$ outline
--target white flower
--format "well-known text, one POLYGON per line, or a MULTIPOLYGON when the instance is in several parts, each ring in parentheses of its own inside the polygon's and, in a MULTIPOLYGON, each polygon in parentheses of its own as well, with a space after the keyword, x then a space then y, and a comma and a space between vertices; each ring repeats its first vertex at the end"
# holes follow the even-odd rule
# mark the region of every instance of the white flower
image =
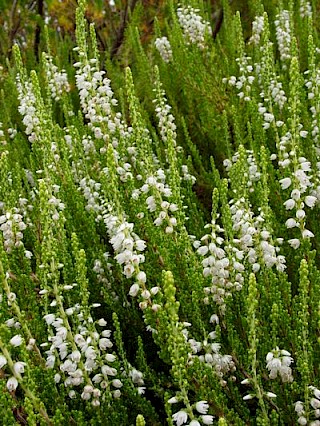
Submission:
POLYGON ((293 361, 293 359, 288 351, 280 351, 278 347, 267 354, 266 360, 267 362, 267 369, 270 371, 269 376, 271 379, 275 379, 279 375, 283 383, 289 382, 293 381, 292 371, 290 365, 293 361))
POLYGON ((9 378, 6 385, 8 390, 11 392, 15 391, 17 389, 18 385, 18 380, 14 377, 13 376, 9 378))
POLYGON ((253 22, 252 25, 252 35, 249 41, 249 43, 252 43, 256 45, 259 44, 261 35, 263 31, 264 27, 264 16, 257 16, 253 22))
POLYGON ((43 317, 48 325, 51 325, 54 321, 55 319, 55 315, 53 314, 48 314, 43 317))
POLYGON ((7 363, 7 359, 2 355, 0 355, 0 369, 2 369, 7 363))
POLYGON ((293 189, 291 193, 291 195, 292 199, 297 200, 299 200, 301 195, 300 191, 297 189, 293 189))
POLYGON ((15 362, 13 368, 15 374, 20 374, 24 373, 24 371, 26 364, 25 362, 21 362, 17 361, 19 362, 15 362))
POLYGON ((136 278, 137 280, 138 281, 144 283, 146 283, 146 276, 145 272, 141 271, 137 274, 136 278))
POLYGON ((150 196, 146 199, 147 207, 150 211, 151 212, 155 211, 156 209, 156 204, 154 196, 150 196))
POLYGON ((247 394, 249 395, 245 395, 243 398, 243 400, 250 400, 254 398, 255 396, 251 394, 247 394))
POLYGON ((113 394, 114 398, 120 398, 121 394, 121 391, 118 389, 114 391, 113 394))
POLYGON ((175 397, 171 397, 167 402, 170 404, 178 403, 180 401, 175 397))
POLYGON ((170 43, 166 36, 159 38, 158 37, 155 41, 155 45, 160 54, 160 55, 164 61, 164 62, 169 63, 172 58, 172 51, 170 43))
POLYGON ((25 252, 25 256, 27 259, 31 259, 33 255, 32 252, 31 252, 27 250, 25 252))
POLYGON ((291 58, 291 36, 290 19, 290 15, 288 10, 282 10, 275 21, 276 32, 276 36, 281 60, 285 61, 291 58))
POLYGON ((300 209, 296 211, 296 215, 297 219, 301 220, 302 219, 305 217, 305 211, 301 209, 300 209))
POLYGON ((154 286, 156 287, 152 287, 150 290, 150 292, 152 295, 156 295, 159 291, 161 289, 157 286, 154 286))
POLYGON ((255 263, 252 265, 252 269, 254 273, 257 273, 260 269, 260 265, 259 263, 255 263))
POLYGON ((84 391, 81 395, 81 398, 86 401, 87 399, 88 401, 91 397, 91 393, 85 392, 84 391))
POLYGON ((211 415, 202 415, 201 417, 203 424, 208 425, 212 425, 213 423, 213 416, 211 415))
POLYGON ((294 208, 295 204, 295 201, 292 199, 288 199, 284 204, 284 205, 287 210, 292 210, 290 209, 294 208))
POLYGON ((131 286, 129 291, 129 295, 133 297, 137 296, 138 293, 140 288, 138 284, 136 283, 131 286))
POLYGON ((292 183, 291 178, 287 177, 288 178, 284 178, 279 181, 280 185, 281 183, 281 188, 285 190, 286 189, 290 187, 291 183, 292 183))
POLYGON ((295 219, 291 218, 289 218, 286 222, 285 224, 288 229, 293 228, 297 226, 298 226, 298 224, 295 219))
POLYGON ((205 21, 201 16, 196 13, 198 10, 194 9, 190 6, 185 7, 181 7, 177 9, 178 20, 181 27, 183 31, 185 39, 190 43, 197 44, 200 49, 204 49, 205 33, 211 34, 212 32, 209 22, 205 21))
POLYGON ((288 240, 288 242, 292 248, 297 249, 300 245, 300 240, 298 239, 292 239, 288 240))
POLYGON ((271 392, 267 392, 266 395, 270 398, 276 398, 277 396, 277 395, 271 392))
POLYGON ((207 401, 200 401, 196 403, 195 407, 197 411, 201 414, 206 414, 209 408, 209 403, 208 405, 207 401))
POLYGON ((314 235, 310 230, 304 229, 302 232, 302 236, 305 240, 305 238, 310 238, 314 237, 314 235))
POLYGON ((315 410, 320 408, 320 401, 318 399, 314 398, 313 397, 310 401, 310 404, 315 410))
POLYGON ((294 405, 295 405, 295 411, 296 411, 298 415, 300 415, 304 413, 304 409, 303 404, 301 401, 297 401, 294 405))
POLYGON ((133 277, 132 276, 134 272, 134 266, 131 264, 126 264, 124 268, 124 271, 123 271, 126 277, 127 278, 133 277))
POLYGON ((314 196, 306 196, 305 199, 305 203, 308 207, 313 208, 317 200, 318 199, 314 196))
POLYGON ((105 338, 101 338, 99 341, 99 346, 100 350, 106 350, 107 348, 111 348, 113 345, 111 341, 110 340, 110 339, 105 338))
POLYGON ((181 410, 171 416, 172 417, 174 422, 176 422, 177 426, 180 426, 186 423, 188 419, 188 415, 185 411, 181 410))
POLYGON ((189 424, 189 426, 200 426, 202 425, 198 422, 200 421, 194 420, 192 420, 189 424))
POLYGON ((107 354, 105 357, 106 361, 109 362, 114 362, 116 359, 115 355, 111 354, 107 354))
POLYGON ((118 379, 114 379, 113 381, 112 379, 112 385, 117 388, 121 388, 123 386, 122 382, 118 379))
POLYGON ((146 387, 140 386, 136 388, 138 389, 137 390, 139 395, 143 395, 145 393, 146 387))
POLYGON ((21 336, 22 335, 15 335, 10 341, 9 343, 13 346, 15 346, 16 347, 21 345, 23 340, 21 336))
POLYGON ((102 365, 101 371, 104 376, 115 376, 117 374, 117 370, 114 368, 112 368, 106 365, 104 365, 103 367, 102 365))
POLYGON ((211 315, 210 319, 210 323, 214 323, 219 324, 219 318, 217 314, 212 314, 214 315, 211 315))
POLYGON ((208 246, 202 246, 198 248, 197 253, 200 255, 205 256, 208 252, 208 246))

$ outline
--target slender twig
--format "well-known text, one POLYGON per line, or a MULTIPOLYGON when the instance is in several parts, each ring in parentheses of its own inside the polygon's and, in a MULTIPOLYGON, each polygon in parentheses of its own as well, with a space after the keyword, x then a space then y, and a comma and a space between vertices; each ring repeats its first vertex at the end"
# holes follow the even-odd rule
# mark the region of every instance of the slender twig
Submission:
POLYGON ((111 49, 111 54, 110 52, 111 59, 117 54, 123 42, 124 38, 125 30, 127 26, 129 18, 129 17, 132 13, 133 12, 138 0, 132 0, 131 4, 129 6, 129 1, 126 2, 125 11, 124 9, 123 18, 121 24, 118 31, 117 36, 115 40, 111 49))
POLYGON ((215 39, 222 26, 224 14, 222 7, 218 13, 218 15, 215 26, 212 33, 213 39, 215 39))
MULTIPOLYGON (((39 21, 38 20, 35 32, 35 34, 34 49, 35 57, 38 58, 40 53, 39 49, 40 45, 41 27, 41 25, 39 21)), ((37 13, 39 17, 40 17, 42 21, 44 17, 44 0, 38 0, 37 3, 37 13)))

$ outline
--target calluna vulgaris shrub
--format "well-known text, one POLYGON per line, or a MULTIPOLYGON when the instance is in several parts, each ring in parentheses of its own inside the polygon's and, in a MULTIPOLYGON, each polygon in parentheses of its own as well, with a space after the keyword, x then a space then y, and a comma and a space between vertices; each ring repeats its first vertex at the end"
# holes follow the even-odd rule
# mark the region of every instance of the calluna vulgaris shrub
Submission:
POLYGON ((111 62, 99 51, 93 26, 86 23, 84 0, 78 1, 74 50, 49 41, 36 70, 29 70, 30 58, 15 45, 12 59, 1 70, 0 193, 0 424, 5 425, 212 425, 320 425, 320 243, 319 220, 320 188, 320 82, 318 36, 315 25, 316 1, 279 2, 279 9, 255 0, 249 3, 243 32, 239 13, 234 16, 227 0, 223 1, 223 21, 220 29, 214 24, 218 21, 207 3, 167 1, 164 20, 154 20, 154 35, 142 44, 136 28, 141 8, 134 11, 118 56, 111 62), (248 16, 253 18, 249 29, 248 16))

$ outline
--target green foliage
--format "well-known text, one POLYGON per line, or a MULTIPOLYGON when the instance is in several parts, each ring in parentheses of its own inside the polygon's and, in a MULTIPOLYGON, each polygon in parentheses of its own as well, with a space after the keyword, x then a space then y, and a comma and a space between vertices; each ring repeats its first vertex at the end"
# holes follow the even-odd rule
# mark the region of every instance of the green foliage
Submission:
MULTIPOLYGON (((53 35, 54 23, 44 26, 39 12, 22 17, 31 24, 26 31, 26 48, 16 45, 22 33, 1 44, 1 62, 0 189, 0 400, 2 424, 59 425, 235 425, 318 425, 320 416, 319 349, 320 305, 320 240, 318 220, 320 196, 319 96, 320 88, 317 3, 304 0, 285 2, 250 1, 239 5, 240 13, 225 0, 215 9, 210 2, 152 2, 146 9, 143 2, 93 2, 81 0, 77 3, 48 1, 45 12, 59 17, 60 36, 53 35), (100 24, 107 7, 114 14, 108 31, 100 24), (68 15, 61 13, 69 3, 68 15)), ((17 3, 11 11, 8 29, 14 28, 17 3)), ((9 14, 9 2, 0 2, 5 17, 9 14)))

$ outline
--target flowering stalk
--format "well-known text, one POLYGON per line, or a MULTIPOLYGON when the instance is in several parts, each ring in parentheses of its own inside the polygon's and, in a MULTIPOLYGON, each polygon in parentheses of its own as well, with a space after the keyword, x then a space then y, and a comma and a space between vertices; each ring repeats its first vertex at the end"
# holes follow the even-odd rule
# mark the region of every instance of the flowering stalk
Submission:
POLYGON ((5 344, 2 340, 0 335, 0 349, 4 356, 7 362, 8 366, 10 370, 13 375, 11 379, 9 379, 7 387, 12 391, 15 390, 18 384, 18 382, 27 398, 29 398, 33 406, 46 422, 49 426, 53 424, 50 419, 48 414, 45 408, 39 399, 30 389, 24 381, 19 371, 16 367, 17 363, 14 362, 5 344))
POLYGON ((264 393, 261 385, 261 381, 260 377, 257 372, 257 352, 258 342, 257 329, 259 324, 256 315, 258 304, 258 296, 256 284, 256 280, 254 274, 250 274, 249 281, 248 295, 247 302, 248 315, 249 337, 249 342, 250 348, 248 353, 251 367, 252 378, 250 380, 255 391, 255 395, 250 394, 244 397, 244 399, 249 399, 256 396, 258 400, 261 411, 265 426, 270 424, 268 415, 264 400, 264 393))

